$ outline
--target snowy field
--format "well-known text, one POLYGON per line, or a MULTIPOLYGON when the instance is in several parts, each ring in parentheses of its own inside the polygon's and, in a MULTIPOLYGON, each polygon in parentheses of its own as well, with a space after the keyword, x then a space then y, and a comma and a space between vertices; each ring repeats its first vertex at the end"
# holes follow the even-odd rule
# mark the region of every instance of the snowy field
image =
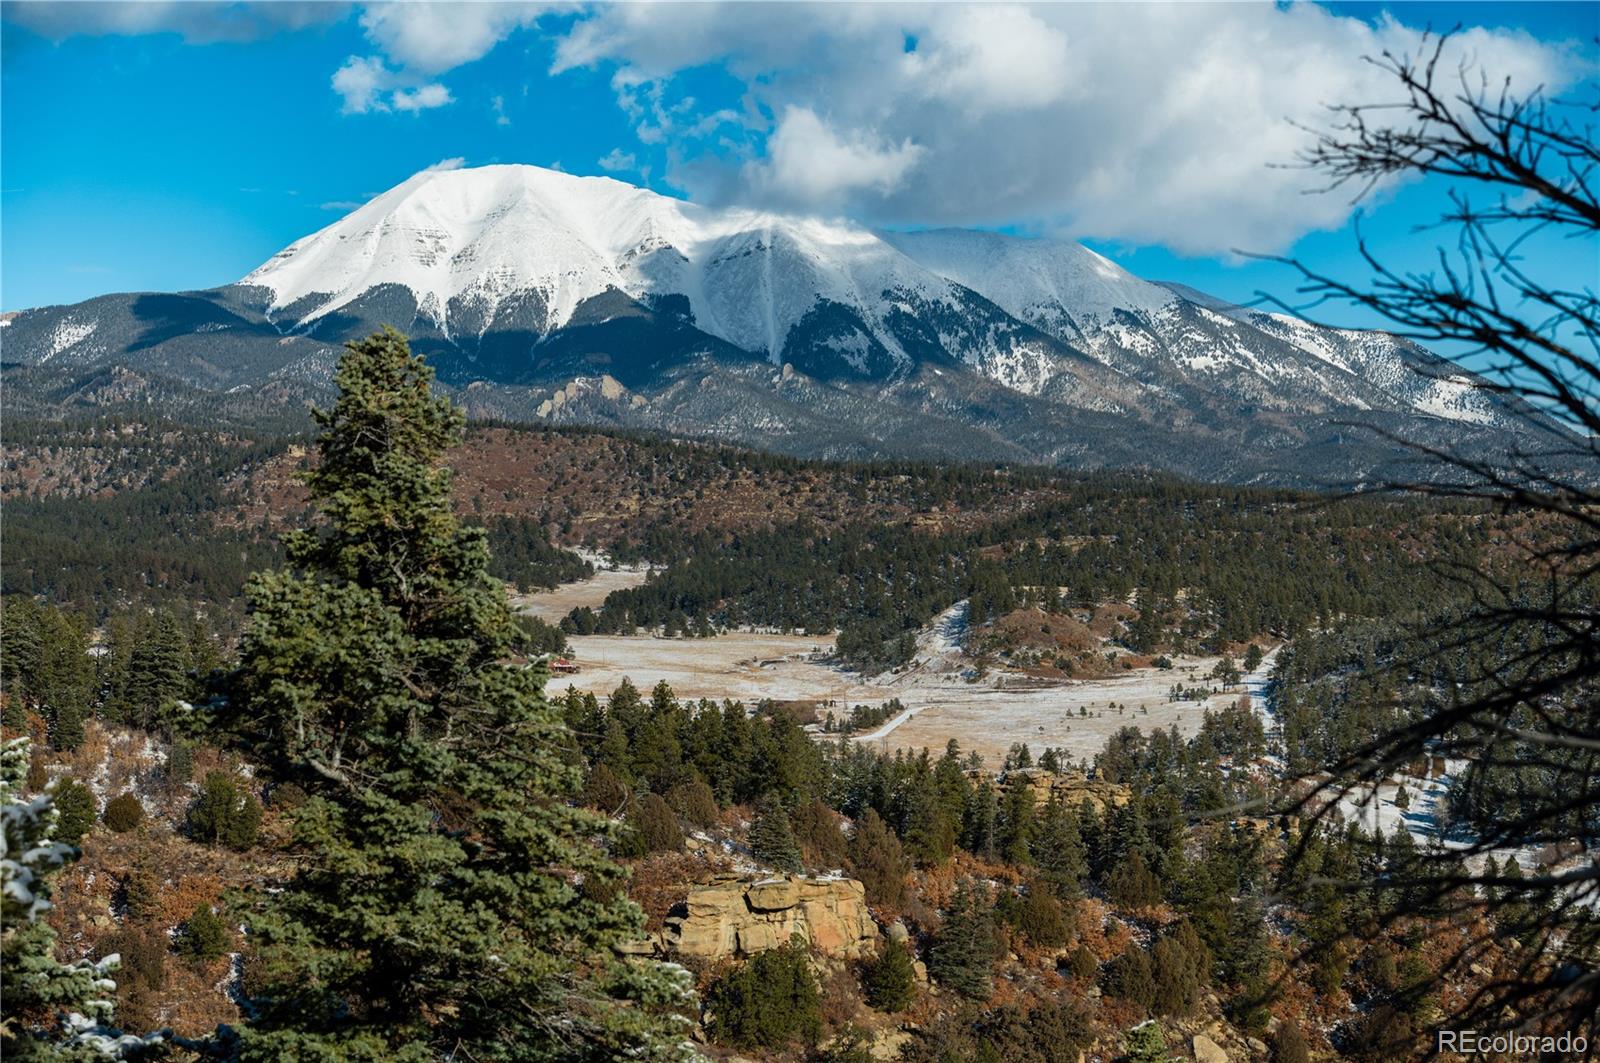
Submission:
POLYGON ((512 596, 512 604, 518 611, 532 615, 550 623, 557 623, 574 609, 586 606, 597 609, 611 592, 641 585, 647 580, 647 570, 643 568, 601 568, 597 567, 595 574, 587 579, 561 585, 553 590, 512 596))
POLYGON ((1107 738, 1123 726, 1135 726, 1147 732, 1174 726, 1186 737, 1199 729, 1206 707, 1221 708, 1239 694, 1218 695, 1204 702, 1168 700, 1168 689, 1176 682, 1199 686, 1218 658, 1177 658, 1174 670, 1136 669, 1119 676, 1038 686, 1020 686, 1021 677, 1000 673, 972 683, 955 677, 936 684, 921 678, 887 691, 909 707, 898 724, 862 737, 883 747, 939 750, 953 737, 967 750, 977 751, 997 763, 1013 743, 1026 742, 1036 754, 1045 747, 1063 748, 1072 759, 1092 759, 1104 746, 1107 738))
POLYGON ((822 699, 847 696, 856 685, 853 674, 812 660, 790 659, 793 654, 808 657, 831 651, 832 638, 741 632, 703 639, 638 636, 569 636, 569 642, 582 671, 575 675, 554 677, 548 689, 558 694, 570 687, 607 696, 626 678, 646 692, 664 678, 680 698, 731 698, 751 702, 762 699, 822 699))
MULTIPOLYGON (((1240 692, 1218 695, 1207 702, 1168 702, 1172 684, 1203 685, 1217 657, 1178 658, 1172 670, 1140 669, 1104 679, 1048 682, 1013 672, 995 671, 979 678, 959 648, 966 624, 966 603, 959 603, 934 620, 920 637, 915 661, 906 669, 867 677, 831 662, 832 637, 736 632, 707 639, 669 639, 650 636, 574 636, 569 639, 582 672, 553 678, 549 690, 557 695, 571 688, 606 696, 627 677, 644 692, 664 678, 680 698, 812 701, 842 718, 854 704, 877 705, 897 697, 907 710, 869 733, 855 737, 884 749, 942 749, 951 737, 996 764, 1014 742, 1027 742, 1036 752, 1049 745, 1065 749, 1072 758, 1092 758, 1119 727, 1131 725, 1147 730, 1175 726, 1185 736, 1197 730, 1206 706, 1222 707, 1240 692)), ((595 579, 524 599, 527 610, 554 620, 576 604, 596 605, 601 573, 595 579)))

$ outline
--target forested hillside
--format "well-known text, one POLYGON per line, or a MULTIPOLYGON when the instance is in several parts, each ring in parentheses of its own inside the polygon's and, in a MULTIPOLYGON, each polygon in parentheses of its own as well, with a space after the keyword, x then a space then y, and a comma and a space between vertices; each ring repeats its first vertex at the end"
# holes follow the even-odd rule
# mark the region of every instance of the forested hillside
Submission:
MULTIPOLYGON (((1138 611, 1128 645, 1141 652, 1215 646, 1271 631, 1283 636, 1345 616, 1383 616, 1449 592, 1442 572, 1470 561, 1496 534, 1497 523, 1468 509, 1381 497, 1337 501, 1283 491, 1194 485, 1140 474, 1073 475, 1044 470, 892 463, 811 463, 721 446, 588 432, 481 426, 453 452, 455 509, 488 530, 497 575, 527 589, 582 576, 585 564, 564 549, 579 546, 666 567, 649 585, 617 594, 595 613, 570 618, 574 631, 690 633, 743 624, 799 631, 842 631, 840 655, 865 667, 893 666, 908 657, 911 633, 953 602, 968 598, 977 624, 1029 603, 1052 609, 1125 601, 1138 611)), ((4 485, 12 550, 3 589, 66 604, 96 623, 118 609, 149 602, 210 616, 223 629, 237 629, 245 574, 275 558, 279 532, 307 518, 303 477, 311 464, 304 438, 112 421, 27 424, 7 457, 4 485)))

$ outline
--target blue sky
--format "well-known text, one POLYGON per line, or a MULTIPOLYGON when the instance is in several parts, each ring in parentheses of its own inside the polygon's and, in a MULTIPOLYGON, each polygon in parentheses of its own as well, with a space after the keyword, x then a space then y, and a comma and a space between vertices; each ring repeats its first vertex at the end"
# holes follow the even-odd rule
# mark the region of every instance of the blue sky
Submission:
MULTIPOLYGON (((1295 253, 1334 273, 1357 274, 1348 194, 1305 195, 1304 176, 1275 169, 1297 146, 1288 118, 1314 118, 1318 104, 1374 91, 1359 55, 1382 46, 1407 46, 1421 27, 1465 24, 1473 57, 1520 80, 1571 86, 1592 77, 1599 6, 1591 3, 1075 6, 1044 9, 763 5, 582 8, 482 4, 458 6, 5 4, 0 50, 0 305, 7 309, 77 300, 108 291, 204 288, 235 280, 282 247, 422 168, 446 160, 533 163, 646 184, 666 194, 848 215, 883 226, 962 224, 1079 237, 1145 277, 1180 281, 1241 302, 1263 289, 1291 297, 1294 279, 1281 267, 1239 259, 1232 250, 1295 253)), ((1438 211, 1442 187, 1390 189, 1365 206, 1364 232, 1399 261, 1423 265, 1432 246, 1411 231, 1438 211)), ((1568 244, 1539 249, 1545 268, 1598 283, 1594 246, 1568 244)))

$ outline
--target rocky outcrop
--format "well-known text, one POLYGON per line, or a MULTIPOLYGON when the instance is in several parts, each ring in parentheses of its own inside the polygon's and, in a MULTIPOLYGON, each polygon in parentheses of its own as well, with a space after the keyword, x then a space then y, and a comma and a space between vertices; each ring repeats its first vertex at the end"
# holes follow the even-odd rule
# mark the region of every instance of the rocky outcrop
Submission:
POLYGON ((863 884, 856 880, 789 876, 753 880, 729 875, 691 891, 685 901, 668 916, 655 944, 662 952, 676 957, 708 959, 748 955, 785 944, 797 933, 819 954, 832 957, 857 957, 875 951, 880 932, 866 905, 863 884))
POLYGON ((1125 784, 1099 779, 1091 779, 1078 772, 1055 773, 1042 769, 1017 769, 1014 773, 1026 777, 1039 805, 1043 805, 1053 795, 1069 808, 1076 809, 1083 801, 1088 801, 1097 812, 1102 813, 1108 808, 1124 805, 1131 799, 1131 789, 1125 784))
POLYGON ((565 386, 555 390, 550 397, 542 401, 536 411, 538 416, 547 417, 580 400, 597 394, 601 399, 616 403, 626 400, 630 406, 637 408, 646 405, 644 397, 630 392, 622 383, 608 373, 597 377, 576 377, 565 386))

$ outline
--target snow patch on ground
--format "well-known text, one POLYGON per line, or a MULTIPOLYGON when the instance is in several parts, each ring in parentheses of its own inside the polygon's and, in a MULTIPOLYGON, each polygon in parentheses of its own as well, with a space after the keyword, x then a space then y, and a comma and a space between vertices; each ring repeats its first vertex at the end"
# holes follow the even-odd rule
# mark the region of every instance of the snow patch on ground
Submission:
POLYGON ((1421 412, 1446 419, 1475 424, 1485 425, 1494 423, 1495 417, 1488 404, 1485 393, 1464 376, 1453 376, 1448 378, 1432 380, 1414 406, 1421 412))
POLYGON ((79 322, 69 318, 57 324, 48 341, 48 352, 39 359, 41 365, 59 354, 92 336, 98 328, 98 321, 79 322))

